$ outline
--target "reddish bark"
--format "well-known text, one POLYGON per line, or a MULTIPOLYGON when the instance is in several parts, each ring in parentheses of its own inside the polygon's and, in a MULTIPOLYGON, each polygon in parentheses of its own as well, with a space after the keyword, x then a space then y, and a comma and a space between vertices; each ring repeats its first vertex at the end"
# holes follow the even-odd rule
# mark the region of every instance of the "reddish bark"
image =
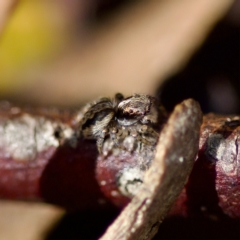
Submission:
POLYGON ((106 205, 107 199, 103 195, 95 178, 95 160, 97 156, 97 151, 94 144, 91 142, 86 143, 80 142, 76 149, 66 145, 61 147, 57 150, 44 169, 39 181, 40 189, 40 196, 46 201, 63 206, 70 210, 77 209, 100 207, 106 205))
POLYGON ((172 210, 172 214, 180 214, 185 216, 192 215, 206 215, 212 217, 220 216, 226 214, 231 217, 236 218, 240 218, 240 185, 238 145, 240 129, 240 121, 238 116, 221 116, 212 114, 208 114, 204 118, 201 128, 201 132, 198 155, 189 179, 188 183, 179 198, 172 210))
POLYGON ((97 151, 94 142, 89 141, 86 143, 81 140, 75 148, 71 147, 68 142, 64 143, 64 136, 61 137, 57 136, 59 127, 65 128, 60 124, 65 124, 74 131, 75 125, 73 118, 76 112, 62 111, 54 109, 22 109, 14 107, 7 103, 2 103, 0 110, 0 144, 1 148, 0 155, 0 198, 24 200, 42 200, 63 206, 69 209, 91 208, 102 205, 107 202, 100 190, 99 186, 95 178, 95 160, 97 156, 97 151), (43 144, 38 138, 49 137, 49 131, 52 131, 53 141, 44 140, 43 144), (15 148, 27 148, 17 153, 13 144, 17 144, 15 148), (39 131, 46 134, 38 136, 39 131), (25 143, 20 144, 20 140, 25 143), (26 156, 24 160, 22 156, 26 156), (39 144, 41 148, 39 151, 39 144), (7 146, 8 143, 11 147, 7 146))
MULTIPOLYGON (((124 155, 121 164, 117 164, 118 169, 113 170, 111 174, 106 170, 113 167, 112 162, 116 162, 120 159, 112 157, 103 161, 99 158, 98 161, 98 181, 99 175, 105 175, 108 182, 97 183, 95 176, 95 162, 97 158, 97 151, 94 142, 79 142, 76 148, 71 147, 68 143, 63 143, 66 138, 57 136, 57 131, 53 133, 59 142, 58 146, 50 145, 42 151, 37 151, 33 159, 15 159, 11 153, 7 152, 3 145, 1 145, 0 158, 0 197, 10 199, 33 200, 44 200, 52 203, 61 205, 69 209, 89 208, 101 206, 108 201, 107 199, 113 197, 112 190, 116 190, 114 173, 127 164, 134 164, 134 158, 129 158, 124 155), (104 197, 100 189, 101 188, 104 193, 108 198, 104 197), (123 162, 125 156, 128 160, 123 162)), ((201 129, 201 133, 198 157, 196 161, 188 183, 172 209, 171 214, 187 216, 196 215, 220 216, 226 214, 232 217, 240 217, 240 197, 238 142, 240 127, 240 120, 236 117, 226 116, 206 115, 201 129)), ((0 108, 0 124, 5 126, 7 121, 18 119, 27 112, 29 116, 42 116, 53 124, 55 130, 60 124, 65 124, 74 131, 76 127, 73 120, 76 112, 65 111, 61 112, 55 109, 49 110, 34 110, 30 109, 20 110, 8 104, 2 104, 0 108)), ((124 196, 120 196, 116 200, 115 196, 113 202, 119 206, 123 206, 128 202, 128 198, 124 196)), ((0 143, 5 133, 3 127, 0 136, 0 143)))

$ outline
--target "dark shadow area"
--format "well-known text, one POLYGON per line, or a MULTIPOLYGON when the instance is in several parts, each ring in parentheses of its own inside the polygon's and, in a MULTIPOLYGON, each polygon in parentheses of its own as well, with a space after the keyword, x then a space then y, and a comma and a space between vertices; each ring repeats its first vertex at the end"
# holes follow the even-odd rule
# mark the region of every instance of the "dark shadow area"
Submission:
MULTIPOLYGON (((174 240, 178 239, 191 240, 226 240, 224 239, 233 240, 239 239, 240 233, 240 220, 232 219, 226 217, 221 220, 215 220, 203 217, 195 218, 172 217, 165 219, 161 225, 157 234, 153 239, 156 240, 174 240)), ((81 212, 71 213, 66 215, 47 236, 45 240, 69 240, 67 239, 76 240, 97 240, 104 233, 106 229, 118 215, 118 211, 83 211, 81 212)))
POLYGON ((84 211, 66 214, 63 218, 47 236, 46 240, 80 240, 78 239, 85 240, 96 240, 104 233, 106 229, 116 217, 118 215, 118 211, 104 211, 101 210, 97 211, 84 211))
POLYGON ((216 191, 216 185, 215 181, 216 177, 215 163, 210 161, 205 154, 206 153, 202 151, 199 155, 199 157, 195 163, 192 171, 190 175, 188 183, 186 187, 187 199, 188 216, 201 217, 205 216, 208 217, 224 218, 224 215, 221 209, 218 205, 218 195, 216 191))
POLYGON ((206 218, 169 218, 164 221, 160 227, 158 234, 154 238, 154 240, 174 240, 178 239, 191 240, 221 240, 234 240, 239 239, 240 233, 240 220, 226 218, 226 219, 220 221, 216 221, 206 218))

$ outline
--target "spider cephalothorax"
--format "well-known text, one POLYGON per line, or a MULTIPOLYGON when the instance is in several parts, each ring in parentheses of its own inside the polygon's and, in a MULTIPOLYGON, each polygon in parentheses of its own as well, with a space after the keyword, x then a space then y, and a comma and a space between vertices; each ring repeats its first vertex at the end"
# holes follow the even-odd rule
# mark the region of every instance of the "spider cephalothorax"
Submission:
POLYGON ((124 99, 123 94, 116 94, 114 99, 106 98, 101 98, 85 106, 83 110, 83 116, 79 125, 80 134, 83 138, 90 139, 96 139, 99 152, 101 153, 103 145, 105 139, 109 138, 114 145, 121 145, 127 137, 131 137, 133 139, 133 143, 128 150, 131 151, 138 145, 138 143, 150 145, 155 145, 158 138, 157 128, 160 116, 160 107, 155 98, 144 94, 134 94, 134 95, 124 99))
POLYGON ((159 109, 157 105, 156 104, 156 99, 153 97, 147 95, 141 94, 135 94, 132 96, 122 100, 118 105, 117 109, 117 113, 116 117, 119 124, 124 126, 128 126, 133 124, 139 122, 143 124, 156 124, 158 120, 159 114, 159 109))

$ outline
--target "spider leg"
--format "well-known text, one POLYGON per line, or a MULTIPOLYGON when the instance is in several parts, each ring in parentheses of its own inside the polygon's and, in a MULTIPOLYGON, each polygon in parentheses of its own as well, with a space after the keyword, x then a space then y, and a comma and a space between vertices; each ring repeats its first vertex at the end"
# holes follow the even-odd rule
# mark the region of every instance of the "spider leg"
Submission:
POLYGON ((100 154, 102 154, 102 150, 105 138, 108 132, 108 131, 107 129, 103 129, 100 133, 97 138, 96 145, 97 143, 97 148, 100 154))
POLYGON ((138 129, 138 134, 139 132, 137 139, 140 142, 144 145, 146 145, 155 146, 157 143, 159 137, 159 133, 154 130, 155 129, 150 126, 144 125, 138 129))

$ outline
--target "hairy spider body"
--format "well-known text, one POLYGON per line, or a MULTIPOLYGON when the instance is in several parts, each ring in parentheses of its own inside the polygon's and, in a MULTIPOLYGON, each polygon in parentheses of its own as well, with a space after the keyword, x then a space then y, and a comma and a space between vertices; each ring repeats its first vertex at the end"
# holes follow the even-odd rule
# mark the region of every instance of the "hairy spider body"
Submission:
POLYGON ((129 151, 131 151, 138 147, 140 149, 142 144, 153 146, 156 145, 159 135, 157 131, 158 127, 159 119, 163 113, 160 114, 160 108, 155 98, 144 94, 135 94, 132 96, 124 99, 122 94, 116 94, 114 99, 106 98, 101 98, 85 106, 83 110, 83 116, 79 125, 80 136, 87 139, 95 139, 97 143, 98 152, 102 153, 102 150, 105 139, 110 138, 112 145, 122 146, 129 151))

